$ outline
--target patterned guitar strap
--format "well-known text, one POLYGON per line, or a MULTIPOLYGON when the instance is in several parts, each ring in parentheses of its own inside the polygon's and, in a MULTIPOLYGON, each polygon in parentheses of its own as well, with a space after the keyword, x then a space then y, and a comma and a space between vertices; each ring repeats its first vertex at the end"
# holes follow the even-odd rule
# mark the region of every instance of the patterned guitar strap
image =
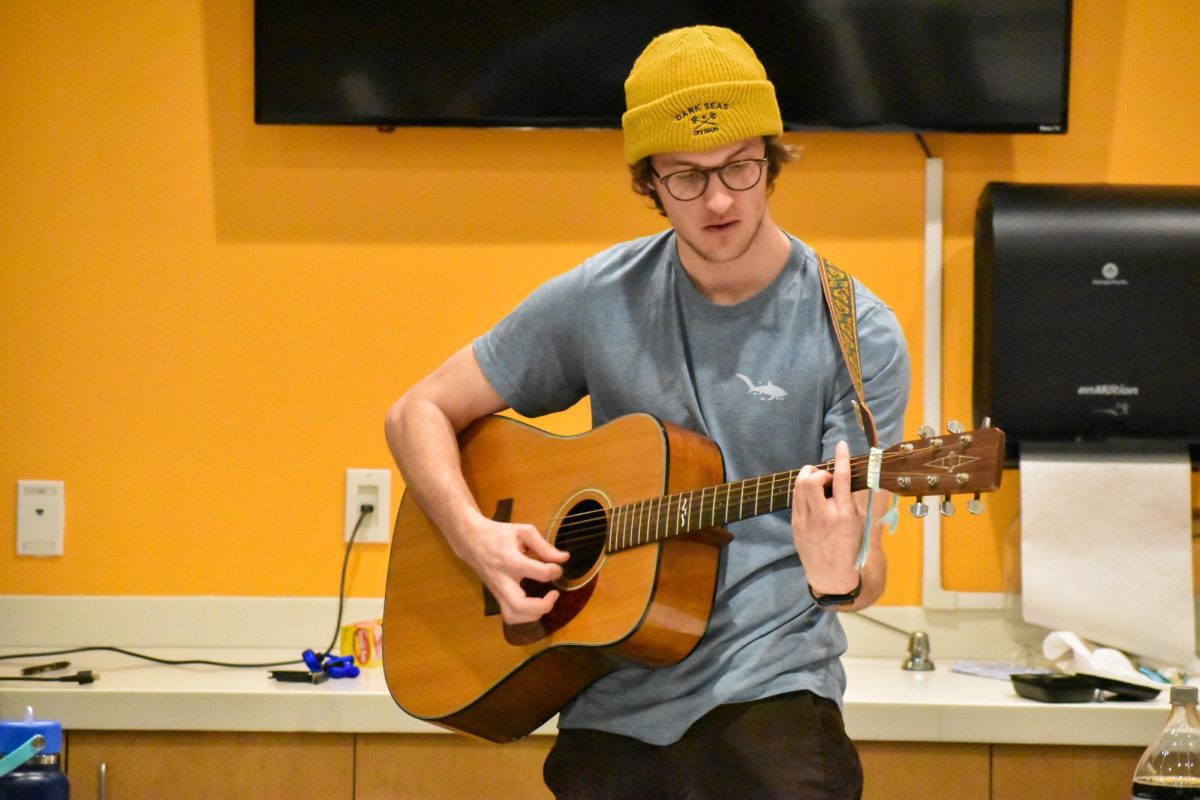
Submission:
MULTIPOLYGON (((867 476, 868 497, 867 512, 860 549, 855 565, 860 570, 867 562, 871 534, 874 492, 878 490, 883 451, 879 446, 876 424, 867 404, 863 385, 859 351, 854 282, 848 274, 817 253, 822 287, 834 330, 855 391, 856 399, 853 403, 860 428, 864 431, 869 448, 867 476)), ((894 496, 892 507, 880 521, 881 524, 889 524, 893 533, 898 520, 897 506, 898 498, 894 496)))

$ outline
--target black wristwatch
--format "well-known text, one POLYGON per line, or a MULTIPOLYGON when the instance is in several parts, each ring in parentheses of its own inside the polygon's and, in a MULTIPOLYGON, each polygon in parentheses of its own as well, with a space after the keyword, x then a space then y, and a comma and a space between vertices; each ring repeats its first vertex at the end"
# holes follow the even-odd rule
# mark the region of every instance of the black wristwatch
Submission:
POLYGON ((844 594, 824 594, 819 596, 813 592, 811 584, 807 585, 810 594, 818 606, 825 607, 832 607, 852 604, 860 596, 862 588, 862 577, 860 572, 856 587, 850 593, 844 594))

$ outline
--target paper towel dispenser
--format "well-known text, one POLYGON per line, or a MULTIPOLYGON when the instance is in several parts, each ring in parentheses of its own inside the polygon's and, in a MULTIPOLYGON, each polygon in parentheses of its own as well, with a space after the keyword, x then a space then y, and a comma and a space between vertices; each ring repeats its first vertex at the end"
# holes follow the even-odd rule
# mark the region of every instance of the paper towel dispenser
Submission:
POLYGON ((1023 441, 1184 442, 1195 448, 1200 442, 1200 187, 990 183, 982 192, 977 206, 975 240, 974 414, 977 423, 987 415, 1007 432, 1011 460, 1023 441))

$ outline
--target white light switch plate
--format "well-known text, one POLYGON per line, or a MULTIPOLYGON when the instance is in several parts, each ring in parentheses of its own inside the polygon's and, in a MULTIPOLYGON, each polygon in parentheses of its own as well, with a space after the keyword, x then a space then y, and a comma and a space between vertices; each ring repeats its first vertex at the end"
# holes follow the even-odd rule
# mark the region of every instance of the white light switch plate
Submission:
POLYGON ((64 481, 18 480, 17 485, 17 527, 16 550, 18 556, 62 556, 64 551, 64 481))

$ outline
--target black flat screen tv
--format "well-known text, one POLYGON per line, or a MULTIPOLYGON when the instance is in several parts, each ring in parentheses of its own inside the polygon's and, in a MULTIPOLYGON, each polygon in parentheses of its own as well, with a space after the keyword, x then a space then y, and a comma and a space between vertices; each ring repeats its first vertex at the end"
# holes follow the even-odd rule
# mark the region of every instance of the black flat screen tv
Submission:
POLYGON ((619 127, 624 105, 623 82, 635 58, 656 34, 688 24, 716 24, 738 30, 755 50, 776 87, 786 127, 791 130, 838 130, 1062 133, 1066 130, 1072 0, 757 0, 753 2, 688 2, 684 0, 612 0, 427 2, 423 0, 255 0, 255 121, 262 124, 406 126, 619 127))

